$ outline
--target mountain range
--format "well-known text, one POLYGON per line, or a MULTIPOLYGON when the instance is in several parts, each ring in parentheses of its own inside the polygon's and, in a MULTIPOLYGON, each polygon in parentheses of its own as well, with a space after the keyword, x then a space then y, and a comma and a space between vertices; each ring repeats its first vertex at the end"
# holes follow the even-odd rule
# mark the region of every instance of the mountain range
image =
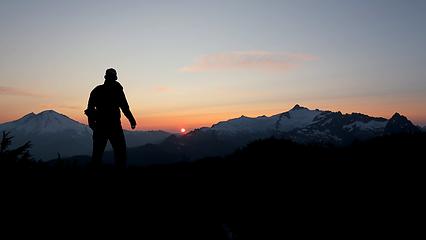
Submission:
POLYGON ((405 117, 396 113, 389 119, 378 117, 373 117, 359 113, 344 114, 340 112, 324 111, 316 109, 312 110, 296 104, 291 110, 271 116, 248 117, 244 116, 220 122, 211 126, 193 130, 187 134, 182 136, 171 135, 161 143, 157 145, 148 145, 129 149, 130 162, 137 165, 143 164, 167 163, 171 161, 183 161, 229 154, 255 140, 268 138, 289 139, 299 143, 320 144, 328 144, 341 146, 348 145, 356 141, 361 141, 385 135, 404 133, 417 133, 422 130, 405 117))
POLYGON ((215 124, 210 128, 202 128, 196 131, 215 133, 219 136, 233 136, 242 134, 246 134, 256 136, 264 136, 268 137, 272 136, 280 138, 288 138, 298 142, 334 143, 338 145, 351 143, 355 140, 362 140, 386 134, 401 133, 412 133, 420 131, 420 127, 416 126, 404 116, 396 112, 389 120, 382 117, 373 117, 360 113, 342 114, 341 112, 323 111, 317 109, 313 110, 303 107, 299 105, 295 105, 291 110, 269 117, 263 116, 252 118, 244 116, 215 124))
MULTIPOLYGON (((303 143, 346 145, 358 140, 364 140, 388 134, 421 132, 421 128, 416 126, 404 116, 396 113, 389 119, 378 117, 373 117, 359 113, 344 114, 340 112, 324 111, 316 109, 312 110, 296 104, 291 110, 271 116, 248 117, 244 116, 237 118, 219 122, 211 126, 196 129, 184 135, 176 135, 161 131, 125 131, 128 148, 129 163, 136 165, 157 164, 191 160, 205 157, 226 155, 247 144, 258 139, 271 138, 279 138, 290 139, 296 142, 303 143)), ((46 159, 56 159, 59 153, 63 158, 75 155, 89 155, 91 150, 91 129, 87 126, 69 118, 52 110, 48 110, 37 114, 31 113, 16 121, 0 124, 0 131, 10 131, 15 138, 15 142, 21 144, 29 139, 33 144, 32 154, 37 158, 46 159)), ((107 162, 112 162, 112 153, 107 151, 105 158, 107 162)), ((82 159, 87 160, 88 157, 79 156, 71 159, 82 159)))

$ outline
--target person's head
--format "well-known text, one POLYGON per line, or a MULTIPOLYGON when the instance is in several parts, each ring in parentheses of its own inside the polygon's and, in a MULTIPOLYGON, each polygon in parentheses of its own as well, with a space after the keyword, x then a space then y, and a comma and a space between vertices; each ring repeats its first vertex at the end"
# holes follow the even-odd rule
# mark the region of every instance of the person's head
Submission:
POLYGON ((116 70, 112 68, 110 68, 106 70, 105 77, 104 75, 105 80, 110 81, 114 81, 118 79, 116 70))

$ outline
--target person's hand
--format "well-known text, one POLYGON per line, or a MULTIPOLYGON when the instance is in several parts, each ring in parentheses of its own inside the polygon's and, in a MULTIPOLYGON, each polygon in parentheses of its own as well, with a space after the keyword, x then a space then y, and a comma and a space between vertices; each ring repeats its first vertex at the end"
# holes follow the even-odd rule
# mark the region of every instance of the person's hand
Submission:
POLYGON ((130 118, 132 119, 129 119, 132 130, 133 128, 134 130, 137 124, 134 118, 130 118))

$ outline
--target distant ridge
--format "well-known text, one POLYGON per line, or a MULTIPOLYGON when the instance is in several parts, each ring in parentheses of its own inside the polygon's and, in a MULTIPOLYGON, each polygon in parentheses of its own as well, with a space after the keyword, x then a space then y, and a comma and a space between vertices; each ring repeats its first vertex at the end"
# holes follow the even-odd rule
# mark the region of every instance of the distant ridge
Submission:
POLYGON ((203 128, 195 131, 215 131, 221 135, 227 135, 241 133, 259 133, 267 136, 272 135, 276 136, 284 134, 291 138, 300 139, 319 138, 327 141, 332 139, 343 142, 349 139, 356 138, 368 138, 379 134, 384 133, 388 120, 381 117, 372 117, 361 113, 343 114, 340 112, 323 111, 318 109, 312 110, 306 107, 296 104, 293 108, 286 112, 280 113, 269 117, 265 116, 254 117, 252 118, 244 116, 237 118, 219 122, 210 128, 203 128))
POLYGON ((389 120, 388 123, 385 128, 385 133, 388 134, 409 133, 417 133, 421 131, 422 130, 418 127, 414 126, 413 123, 404 116, 400 115, 399 113, 395 113, 389 120))

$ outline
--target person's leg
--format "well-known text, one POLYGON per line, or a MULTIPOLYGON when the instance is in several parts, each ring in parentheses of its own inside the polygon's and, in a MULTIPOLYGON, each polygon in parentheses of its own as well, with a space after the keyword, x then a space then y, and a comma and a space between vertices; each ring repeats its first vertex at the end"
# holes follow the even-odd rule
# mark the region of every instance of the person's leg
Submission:
POLYGON ((108 140, 106 132, 100 129, 96 129, 93 133, 93 144, 92 159, 91 166, 94 168, 98 169, 101 167, 102 163, 102 159, 104 151, 105 148, 108 140))
POLYGON ((115 163, 117 168, 122 169, 126 168, 127 166, 127 160, 126 143, 123 131, 121 127, 121 125, 118 126, 113 128, 109 139, 111 144, 114 151, 115 163))

